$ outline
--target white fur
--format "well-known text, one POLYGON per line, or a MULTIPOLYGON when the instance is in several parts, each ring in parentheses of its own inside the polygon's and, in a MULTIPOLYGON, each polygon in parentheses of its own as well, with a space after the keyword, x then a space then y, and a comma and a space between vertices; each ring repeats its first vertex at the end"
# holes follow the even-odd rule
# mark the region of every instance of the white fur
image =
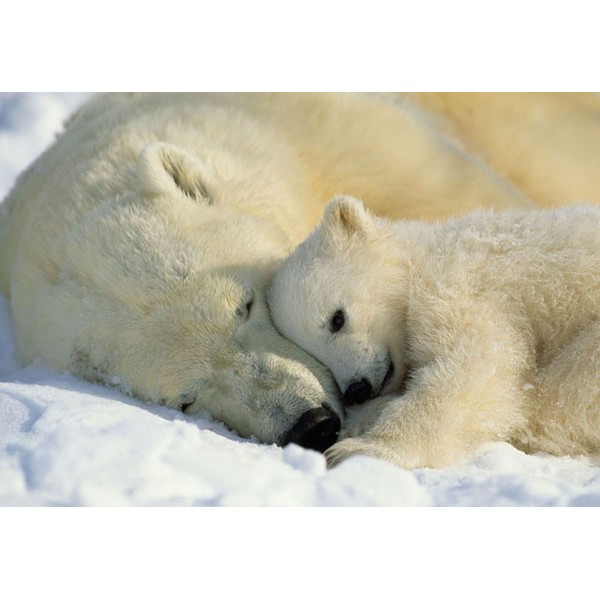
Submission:
POLYGON ((498 173, 506 178, 541 206, 547 207, 571 204, 600 204, 600 93, 419 93, 408 95, 423 108, 440 117, 440 121, 453 138, 460 139, 464 148, 475 151, 498 173))
POLYGON ((0 288, 10 299, 20 354, 26 362, 39 356, 59 370, 68 369, 85 378, 119 384, 145 400, 209 411, 242 434, 279 444, 301 413, 326 401, 340 411, 334 381, 320 364, 274 330, 267 311, 264 293, 278 265, 318 221, 327 198, 341 192, 363 197, 371 209, 389 216, 435 219, 463 213, 476 206, 533 206, 516 186, 490 169, 480 157, 451 141, 437 121, 404 95, 308 94, 106 94, 93 99, 77 112, 55 144, 20 177, 13 191, 0 207, 0 288), (246 321, 245 305, 254 297, 251 317, 246 321))
POLYGON ((353 379, 369 378, 378 397, 348 410, 345 438, 327 451, 331 465, 357 452, 380 457, 409 468, 447 465, 485 441, 506 440, 526 450, 576 454, 600 453, 600 207, 578 207, 544 211, 479 211, 444 223, 430 224, 408 221, 390 222, 370 215, 358 200, 344 196, 330 202, 319 226, 285 263, 276 276, 268 295, 272 316, 280 331, 330 368, 343 391, 353 379), (331 315, 342 308, 347 318, 344 327, 333 334, 328 325, 331 315), (381 384, 388 353, 392 358, 396 373, 382 389, 381 384))

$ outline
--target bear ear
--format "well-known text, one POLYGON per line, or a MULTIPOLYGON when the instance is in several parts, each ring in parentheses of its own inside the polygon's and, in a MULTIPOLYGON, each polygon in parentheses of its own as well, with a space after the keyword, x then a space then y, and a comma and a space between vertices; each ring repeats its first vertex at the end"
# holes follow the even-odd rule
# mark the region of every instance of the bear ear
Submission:
POLYGON ((325 208, 322 223, 326 230, 347 236, 364 236, 372 230, 372 218, 360 200, 350 196, 338 196, 330 201, 325 208))
POLYGON ((213 201, 210 191, 211 186, 216 180, 216 175, 209 166, 192 154, 177 146, 164 142, 154 142, 145 147, 140 154, 137 164, 137 173, 144 193, 150 196, 176 194, 211 205, 213 201))

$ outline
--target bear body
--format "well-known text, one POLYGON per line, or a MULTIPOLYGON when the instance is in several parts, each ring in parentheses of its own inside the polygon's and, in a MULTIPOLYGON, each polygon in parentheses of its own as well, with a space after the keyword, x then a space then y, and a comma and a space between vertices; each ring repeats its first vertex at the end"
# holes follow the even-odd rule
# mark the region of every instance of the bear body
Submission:
POLYGON ((243 435, 272 443, 294 441, 315 448, 334 441, 342 411, 336 387, 327 369, 278 333, 271 323, 265 300, 266 288, 280 263, 317 222, 328 197, 335 192, 361 194, 373 209, 383 214, 435 218, 461 213, 474 206, 529 206, 532 202, 478 159, 447 140, 420 113, 393 95, 320 94, 106 94, 93 98, 70 119, 63 134, 19 179, 0 209, 0 291, 9 297, 19 352, 25 362, 39 357, 55 368, 119 388, 143 399, 192 412, 205 410, 243 435), (432 171, 429 177, 419 177, 419 171, 432 171))
POLYGON ((600 208, 592 206, 530 211, 480 211, 442 223, 405 221, 391 222, 371 215, 358 200, 341 196, 328 205, 320 225, 285 262, 268 292, 273 320, 280 331, 331 369, 349 407, 343 439, 326 451, 331 464, 358 453, 383 458, 407 468, 447 466, 486 441, 505 440, 525 450, 565 454, 595 454, 600 452, 600 208))
POLYGON ((570 204, 600 204, 600 93, 416 93, 409 96, 420 106, 438 116, 451 136, 462 141, 465 148, 478 154, 491 166, 541 206, 548 207, 570 204))

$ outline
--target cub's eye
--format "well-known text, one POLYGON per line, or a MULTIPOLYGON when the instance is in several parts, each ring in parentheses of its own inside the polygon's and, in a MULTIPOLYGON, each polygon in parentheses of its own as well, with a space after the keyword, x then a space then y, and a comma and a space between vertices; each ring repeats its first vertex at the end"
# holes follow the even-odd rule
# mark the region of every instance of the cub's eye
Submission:
POLYGON ((346 319, 344 311, 340 309, 335 312, 331 318, 329 322, 329 328, 332 333, 335 333, 341 330, 345 324, 346 319))

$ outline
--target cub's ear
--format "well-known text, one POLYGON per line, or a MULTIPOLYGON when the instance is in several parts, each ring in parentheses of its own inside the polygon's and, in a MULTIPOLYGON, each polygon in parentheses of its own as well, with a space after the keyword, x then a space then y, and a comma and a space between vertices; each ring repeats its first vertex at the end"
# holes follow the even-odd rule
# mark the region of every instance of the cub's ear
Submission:
POLYGON ((365 236, 372 230, 373 226, 372 216, 368 212, 361 201, 351 196, 338 196, 333 199, 326 205, 322 220, 322 226, 331 233, 347 236, 365 236))
POLYGON ((150 196, 176 194, 211 205, 213 201, 210 191, 214 188, 217 178, 211 167, 192 154, 177 146, 164 142, 154 142, 145 147, 140 154, 137 164, 138 177, 144 193, 150 196))

